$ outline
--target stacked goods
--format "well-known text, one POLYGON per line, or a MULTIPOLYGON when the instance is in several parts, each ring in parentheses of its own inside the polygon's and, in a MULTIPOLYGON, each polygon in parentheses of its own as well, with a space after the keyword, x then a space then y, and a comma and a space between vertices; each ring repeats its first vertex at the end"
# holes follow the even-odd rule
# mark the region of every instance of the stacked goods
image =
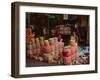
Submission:
POLYGON ((54 37, 55 50, 54 53, 55 51, 54 61, 55 59, 56 63, 60 63, 58 64, 62 63, 62 57, 63 59, 62 54, 62 52, 61 49, 62 51, 64 46, 61 38, 61 41, 58 42, 58 38, 56 37, 54 37))
POLYGON ((40 54, 40 43, 39 38, 34 39, 37 41, 35 41, 36 49, 37 53, 36 54, 38 57, 40 54))
POLYGON ((32 45, 34 38, 34 34, 32 34, 32 29, 31 28, 27 28, 26 31, 26 48, 27 56, 28 56, 32 57, 33 53, 32 48, 33 50, 33 45, 32 45))
POLYGON ((58 45, 59 53, 62 54, 64 47, 64 41, 63 43, 62 38, 58 43, 58 45))
POLYGON ((43 47, 44 45, 44 37, 40 37, 40 46, 43 47))
POLYGON ((78 48, 77 44, 75 40, 70 40, 70 46, 72 47, 70 47, 72 55, 72 64, 78 64, 78 56, 77 51, 78 53, 78 48))
POLYGON ((63 57, 64 55, 64 64, 69 65, 71 64, 71 52, 70 48, 64 48, 63 57))
POLYGON ((57 64, 59 61, 59 53, 58 42, 58 38, 56 37, 54 37, 54 39, 55 51, 54 50, 55 54, 54 59, 56 62, 57 64))
POLYGON ((40 41, 40 52, 39 61, 43 61, 43 54, 42 53, 44 52, 42 52, 44 45, 44 37, 40 36, 42 37, 39 37, 40 41))
POLYGON ((26 43, 32 43, 32 32, 31 28, 26 28, 26 43))
POLYGON ((42 50, 44 54, 46 54, 50 53, 51 50, 50 45, 48 40, 44 40, 44 43, 43 50, 42 50))
POLYGON ((78 47, 76 41, 73 39, 71 39, 69 45, 69 47, 68 48, 64 48, 64 54, 63 52, 64 60, 64 64, 69 64, 67 65, 72 64, 78 64, 78 56, 77 51, 78 53, 78 47))
POLYGON ((30 43, 31 44, 27 44, 26 48, 27 47, 26 53, 27 51, 27 56, 31 57, 32 58, 33 53, 32 48, 32 44, 30 43))
POLYGON ((55 47, 54 38, 49 38, 49 41, 51 49, 51 53, 54 58, 55 55, 55 47))
POLYGON ((53 62, 52 61, 52 57, 50 53, 51 51, 50 45, 48 40, 44 40, 44 44, 42 52, 43 54, 44 61, 48 62, 49 63, 53 62))
POLYGON ((55 49, 55 57, 57 57, 59 53, 58 42, 58 38, 56 37, 54 37, 54 41, 55 49))
MULTIPOLYGON (((61 51, 63 50, 63 42, 62 41, 58 42, 58 38, 57 37, 51 38, 48 39, 50 40, 44 40, 43 37, 40 37, 40 46, 37 47, 40 48, 41 51, 39 52, 41 52, 40 55, 41 56, 37 56, 42 59, 43 62, 43 60, 49 63, 60 63, 61 61, 61 57, 62 59, 61 55, 62 55, 61 51), (60 50, 60 48, 61 48, 61 49, 60 50)), ((38 51, 36 49, 36 51, 38 55, 38 51)), ((37 38, 36 39, 37 41, 37 38)), ((37 44, 36 43, 36 45, 37 45, 37 44)), ((40 61, 41 61, 41 60, 40 59, 40 61)))
POLYGON ((26 31, 26 51, 28 56, 36 60, 43 61, 45 61, 49 63, 58 63, 60 60, 60 54, 62 54, 63 44, 63 42, 62 41, 58 42, 58 38, 57 37, 51 38, 47 39, 49 40, 44 40, 44 37, 35 38, 35 33, 32 33, 32 29, 31 28, 27 28, 26 31))
POLYGON ((52 62, 55 63, 56 61, 54 59, 56 54, 55 51, 56 47, 55 46, 54 38, 49 38, 49 40, 51 51, 50 53, 52 57, 52 62))
POLYGON ((63 63, 63 55, 62 55, 64 48, 64 41, 63 43, 62 38, 58 43, 58 47, 59 53, 60 63, 63 63))

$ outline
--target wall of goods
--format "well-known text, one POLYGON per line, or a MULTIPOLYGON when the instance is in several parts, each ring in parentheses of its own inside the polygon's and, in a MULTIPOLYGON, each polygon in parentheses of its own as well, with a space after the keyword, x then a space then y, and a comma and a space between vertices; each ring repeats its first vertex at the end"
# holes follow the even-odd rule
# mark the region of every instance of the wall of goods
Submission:
POLYGON ((26 46, 26 51, 27 57, 33 58, 34 60, 43 61, 48 63, 63 64, 85 64, 89 63, 89 56, 87 56, 79 62, 78 51, 78 45, 83 46, 89 46, 89 36, 88 38, 89 30, 89 20, 89 16, 73 15, 61 14, 57 14, 33 13, 26 13, 26 46))

